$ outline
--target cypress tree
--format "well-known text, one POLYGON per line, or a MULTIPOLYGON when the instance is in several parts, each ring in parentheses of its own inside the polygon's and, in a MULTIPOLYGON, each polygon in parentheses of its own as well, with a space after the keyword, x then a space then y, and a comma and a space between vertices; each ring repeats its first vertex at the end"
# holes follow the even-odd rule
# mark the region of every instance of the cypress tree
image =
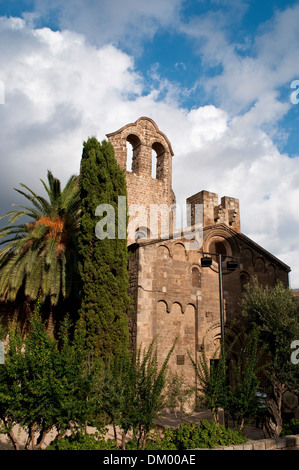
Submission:
POLYGON ((91 352, 104 358, 113 355, 121 354, 124 347, 127 348, 129 343, 128 312, 129 302, 128 287, 129 283, 128 270, 128 255, 126 238, 120 239, 117 231, 119 217, 123 217, 127 225, 126 204, 124 212, 120 214, 118 210, 118 196, 126 196, 126 183, 124 171, 120 169, 114 156, 114 150, 111 144, 106 141, 99 142, 93 137, 87 140, 83 145, 80 176, 79 180, 82 212, 80 233, 78 239, 79 262, 78 267, 81 280, 81 299, 80 316, 84 323, 86 329, 87 345, 91 352), (101 220, 96 215, 96 208, 101 204, 110 204, 114 209, 115 217, 114 221, 115 235, 114 239, 108 238, 99 239, 95 232, 96 224, 101 220))

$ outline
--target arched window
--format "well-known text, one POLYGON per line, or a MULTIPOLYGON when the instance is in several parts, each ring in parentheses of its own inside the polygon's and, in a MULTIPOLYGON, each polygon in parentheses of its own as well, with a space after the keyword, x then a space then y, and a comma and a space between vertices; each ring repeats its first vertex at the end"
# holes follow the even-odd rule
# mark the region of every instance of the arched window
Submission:
POLYGON ((128 172, 132 172, 133 154, 133 148, 131 144, 127 141, 126 144, 127 154, 126 165, 126 169, 128 172))
POLYGON ((165 170, 164 166, 165 162, 165 150, 162 144, 158 142, 154 142, 152 146, 152 178, 161 179, 163 179, 164 175, 164 170, 165 170))
POLYGON ((157 178, 157 155, 153 148, 151 152, 151 177, 155 179, 157 178))
MULTIPOLYGON (((213 240, 210 245, 209 247, 209 251, 210 253, 221 254, 222 256, 222 261, 224 261, 226 257, 225 255, 227 254, 227 250, 224 242, 219 240, 213 240)), ((211 257, 215 260, 213 261, 218 261, 218 257, 214 255, 211 257)))
POLYGON ((140 149, 141 142, 138 136, 134 135, 135 134, 132 134, 128 135, 126 140, 127 140, 126 144, 127 148, 127 160, 126 167, 127 171, 134 172, 136 172, 138 168, 138 157, 140 149))

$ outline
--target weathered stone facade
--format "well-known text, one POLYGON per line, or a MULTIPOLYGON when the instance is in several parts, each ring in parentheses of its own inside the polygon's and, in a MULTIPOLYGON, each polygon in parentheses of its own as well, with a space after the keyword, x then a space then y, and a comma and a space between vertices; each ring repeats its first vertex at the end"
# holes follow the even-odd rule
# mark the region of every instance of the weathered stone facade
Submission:
MULTIPOLYGON (((253 275, 257 276, 263 284, 275 285, 276 281, 280 279, 287 287, 289 267, 241 233, 239 203, 237 199, 223 196, 219 204, 218 194, 202 191, 186 199, 191 208, 191 226, 181 234, 170 232, 168 237, 163 237, 163 233, 159 232, 158 237, 153 239, 149 226, 142 227, 143 237, 136 240, 132 235, 128 242, 131 253, 129 268, 130 272, 130 286, 135 305, 131 323, 131 331, 134 347, 149 345, 153 338, 157 337, 161 359, 165 358, 177 336, 177 341, 170 363, 172 371, 183 372, 190 383, 194 383, 194 372, 188 353, 195 359, 200 349, 204 338, 208 357, 212 357, 219 342, 221 333, 220 316, 218 254, 222 255, 222 270, 225 325, 239 315, 239 304, 244 286, 253 275), (202 244, 198 244, 197 249, 190 249, 190 240, 187 233, 195 233, 195 211, 196 203, 202 207, 202 244), (213 255, 212 265, 208 268, 200 266, 204 251, 213 255), (238 261, 238 267, 233 271, 228 270, 226 262, 232 259, 238 261)), ((141 118, 134 122, 107 136, 114 147, 117 161, 122 168, 126 169, 127 141, 133 145, 133 156, 132 171, 126 171, 127 180, 128 204, 143 204, 149 216, 151 204, 166 204, 170 207, 176 202, 172 188, 172 148, 166 136, 160 132, 156 124, 150 118, 141 118), (152 148, 157 154, 156 179, 152 175, 151 166, 152 158, 152 148)))

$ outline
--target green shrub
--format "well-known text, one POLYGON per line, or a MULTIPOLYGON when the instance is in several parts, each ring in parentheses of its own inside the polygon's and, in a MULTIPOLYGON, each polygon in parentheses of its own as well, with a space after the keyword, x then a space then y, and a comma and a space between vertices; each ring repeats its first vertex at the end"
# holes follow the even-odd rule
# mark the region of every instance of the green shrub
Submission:
POLYGON ((178 450, 200 448, 213 448, 217 446, 227 446, 246 442, 247 439, 237 431, 232 429, 227 429, 223 426, 218 424, 214 421, 202 420, 198 426, 192 423, 184 423, 174 432, 174 442, 178 450))
MULTIPOLYGON (((247 441, 245 437, 237 431, 232 429, 227 429, 213 421, 202 420, 198 425, 186 422, 181 425, 176 429, 165 428, 162 435, 156 430, 151 431, 146 438, 145 450, 185 450, 199 448, 213 448, 217 446, 226 446, 243 443, 247 441)), ((62 439, 55 439, 47 448, 47 450, 116 450, 120 449, 116 441, 111 439, 104 440, 105 430, 102 430, 93 434, 77 433, 62 439)), ((141 448, 136 437, 126 444, 126 450, 135 450, 141 448)))
POLYGON ((116 441, 111 439, 105 440, 103 436, 104 432, 98 432, 91 434, 77 432, 77 433, 68 436, 61 439, 55 439, 45 450, 117 450, 118 446, 116 441))
POLYGON ((12 426, 17 425, 26 435, 25 449, 39 450, 49 436, 51 431, 55 429, 60 436, 65 435, 68 431, 83 427, 91 418, 96 409, 94 404, 93 391, 93 379, 95 367, 87 366, 87 351, 84 346, 85 342, 84 332, 78 322, 74 333, 71 333, 72 326, 67 317, 61 322, 57 338, 53 337, 40 317, 40 303, 37 302, 34 313, 29 320, 27 333, 24 338, 22 330, 16 321, 12 321, 8 328, 9 338, 5 358, 5 364, 0 367, 0 424, 5 428, 4 432, 8 435, 15 450, 20 450, 20 442, 12 426))
POLYGON ((285 423, 282 428, 281 436, 292 435, 299 434, 299 420, 295 418, 292 418, 289 423, 285 423))
MULTIPOLYGON (((148 434, 146 439, 145 450, 178 450, 173 440, 174 430, 166 428, 162 435, 156 430, 152 431, 148 434)), ((126 444, 126 450, 138 450, 140 447, 138 443, 136 437, 126 444)))
MULTIPOLYGON (((213 421, 202 420, 199 425, 187 422, 179 426, 179 428, 175 429, 166 428, 164 431, 162 436, 156 431, 149 434, 146 443, 145 450, 182 450, 200 448, 213 448, 217 446, 227 446, 246 442, 247 440, 242 434, 235 430, 231 429, 227 429, 213 421)), ((137 443, 134 439, 126 445, 126 449, 134 450, 137 449, 137 443)))
POLYGON ((98 391, 102 405, 102 409, 110 419, 110 423, 120 428, 122 433, 122 450, 127 449, 126 437, 129 431, 135 438, 131 444, 132 448, 137 445, 137 449, 144 449, 145 447, 148 435, 154 426, 154 421, 158 416, 164 406, 164 390, 166 379, 167 365, 174 346, 172 347, 161 366, 158 364, 158 349, 156 343, 155 337, 147 349, 142 349, 141 345, 132 355, 127 351, 120 356, 107 362, 105 370, 98 382, 98 391))

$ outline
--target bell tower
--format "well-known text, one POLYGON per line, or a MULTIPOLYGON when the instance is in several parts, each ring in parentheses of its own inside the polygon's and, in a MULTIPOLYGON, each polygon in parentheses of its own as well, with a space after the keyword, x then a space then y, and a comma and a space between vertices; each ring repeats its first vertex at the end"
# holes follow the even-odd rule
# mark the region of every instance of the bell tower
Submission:
POLYGON ((134 123, 128 124, 117 131, 107 135, 108 141, 113 145, 117 162, 126 173, 128 204, 130 211, 128 237, 128 244, 133 243, 138 238, 159 238, 167 233, 166 223, 170 234, 172 231, 174 214, 172 210, 175 203, 175 198, 172 188, 172 164, 173 150, 167 137, 159 129, 155 122, 147 117, 141 117, 134 123), (129 155, 131 153, 131 162, 128 166, 129 155))

